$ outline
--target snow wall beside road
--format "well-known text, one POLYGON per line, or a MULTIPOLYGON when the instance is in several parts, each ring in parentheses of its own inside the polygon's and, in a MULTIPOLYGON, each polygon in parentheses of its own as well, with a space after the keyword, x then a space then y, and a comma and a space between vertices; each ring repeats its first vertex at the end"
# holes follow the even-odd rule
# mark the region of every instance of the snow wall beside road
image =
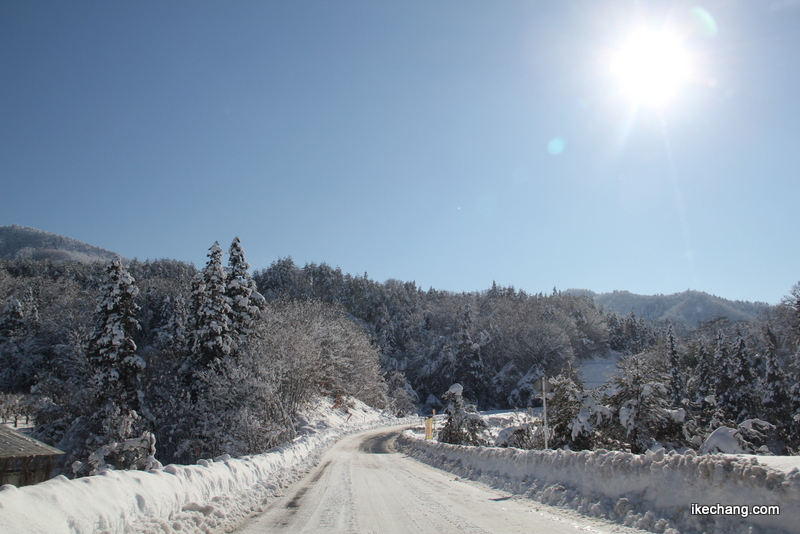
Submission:
POLYGON ((567 506, 587 515, 606 518, 626 525, 658 532, 675 533, 714 531, 745 534, 752 526, 756 532, 796 532, 800 523, 800 474, 796 469, 787 473, 758 464, 756 459, 724 455, 698 455, 691 451, 685 454, 654 452, 641 455, 605 450, 575 452, 564 450, 530 451, 513 449, 458 446, 423 440, 407 431, 397 441, 397 447, 409 456, 462 477, 479 481, 500 489, 553 505, 567 506), (780 515, 716 516, 691 515, 692 503, 703 505, 747 505, 751 511, 754 505, 780 505, 780 515))
POLYGON ((355 400, 348 411, 330 408, 330 399, 317 399, 303 416, 306 422, 296 440, 261 454, 239 458, 224 455, 214 460, 202 460, 195 465, 171 465, 148 471, 107 471, 101 474, 72 480, 62 476, 34 485, 19 488, 9 485, 0 486, 0 532, 19 534, 80 534, 130 532, 141 534, 189 533, 230 531, 250 515, 261 510, 266 500, 298 478, 318 461, 325 451, 346 434, 400 422, 355 400))

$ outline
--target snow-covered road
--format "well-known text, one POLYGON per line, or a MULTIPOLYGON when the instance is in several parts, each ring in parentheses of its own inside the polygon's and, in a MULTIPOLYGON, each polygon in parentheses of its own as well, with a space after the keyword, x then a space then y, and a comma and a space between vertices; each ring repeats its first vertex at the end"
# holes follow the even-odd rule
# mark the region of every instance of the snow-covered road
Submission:
POLYGON ((634 532, 626 528, 572 515, 527 499, 518 499, 479 484, 459 479, 453 475, 428 466, 395 451, 392 444, 405 426, 371 430, 346 437, 334 446, 317 466, 304 478, 288 488, 282 497, 272 502, 264 513, 248 521, 239 531, 243 534, 301 532, 327 532, 392 533, 425 532, 483 533, 542 532, 561 534, 596 532, 634 532))

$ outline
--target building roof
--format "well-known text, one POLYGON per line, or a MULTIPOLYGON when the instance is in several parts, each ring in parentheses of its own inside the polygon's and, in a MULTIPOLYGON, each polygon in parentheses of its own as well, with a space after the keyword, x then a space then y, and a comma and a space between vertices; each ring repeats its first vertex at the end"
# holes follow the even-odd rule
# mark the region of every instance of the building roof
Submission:
POLYGON ((4 425, 0 424, 0 458, 30 457, 33 456, 54 456, 66 454, 64 452, 14 430, 4 425))

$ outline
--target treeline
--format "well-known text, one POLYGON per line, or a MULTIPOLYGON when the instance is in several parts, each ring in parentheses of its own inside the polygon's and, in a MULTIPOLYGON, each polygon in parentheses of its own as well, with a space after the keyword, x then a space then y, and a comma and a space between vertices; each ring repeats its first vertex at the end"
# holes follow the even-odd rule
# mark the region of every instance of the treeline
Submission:
MULTIPOLYGON (((656 345, 639 352, 628 352, 618 363, 616 376, 600 390, 585 391, 580 378, 573 373, 561 373, 553 379, 549 403, 554 447, 567 446, 575 450, 602 448, 643 452, 659 444, 671 449, 701 447, 715 430, 726 427, 740 450, 768 454, 797 454, 800 447, 800 287, 798 283, 778 307, 771 308, 759 321, 734 323, 719 319, 700 324, 698 328, 681 337, 669 326, 656 345)), ((531 434, 520 431, 521 441, 535 447, 531 434)))
POLYGON ((746 366, 760 393, 782 383, 770 398, 782 399, 782 389, 797 397, 800 293, 768 311, 757 322, 732 324, 722 319, 691 327, 648 322, 639 317, 604 312, 589 297, 566 293, 534 294, 494 284, 487 290, 465 294, 418 288, 414 282, 376 282, 365 275, 348 275, 323 263, 298 266, 288 257, 250 275, 238 238, 231 246, 226 266, 219 245, 211 248, 207 265, 199 272, 191 265, 171 260, 104 265, 22 259, 0 261, 0 297, 7 303, 0 320, 0 391, 27 395, 36 405, 25 409, 37 418, 36 436, 73 453, 84 472, 105 463, 145 462, 151 433, 161 461, 191 462, 204 455, 253 453, 293 437, 296 409, 315 392, 356 397, 399 414, 442 407, 442 395, 455 383, 462 384, 464 398, 484 409, 528 406, 536 402, 535 380, 543 376, 556 377, 553 398, 557 444, 580 448, 604 446, 641 450, 655 441, 692 444, 720 425, 761 419, 781 429, 780 443, 794 447, 790 424, 798 405, 769 400, 760 394, 739 404, 743 370, 729 380, 716 378, 746 366), (612 354, 621 355, 619 380, 601 392, 585 392, 575 371, 583 361, 612 354), (102 443, 125 443, 124 435, 141 449, 127 455, 102 443), (86 458, 99 450, 104 456, 91 467, 86 458))
POLYGON ((289 257, 275 262, 267 269, 255 272, 253 276, 261 293, 269 300, 291 301, 307 299, 338 304, 351 316, 363 324, 381 353, 381 366, 390 384, 390 393, 397 402, 402 402, 401 389, 407 392, 413 401, 434 408, 442 405, 440 397, 455 381, 463 385, 465 397, 483 409, 527 406, 536 393, 531 384, 543 374, 554 375, 579 361, 607 355, 608 351, 647 347, 657 341, 656 329, 635 316, 621 317, 604 314, 590 298, 554 291, 551 295, 535 294, 493 284, 490 289, 481 292, 459 293, 418 288, 414 282, 387 281, 379 284, 365 275, 351 276, 327 265, 310 263, 300 269, 289 257))
POLYGON ((239 455, 261 452, 294 436, 297 410, 315 393, 337 396, 351 395, 379 408, 389 407, 377 352, 364 330, 335 305, 305 300, 268 302, 258 293, 238 238, 231 244, 227 265, 223 265, 223 252, 216 243, 210 248, 208 264, 199 272, 188 264, 172 261, 95 264, 25 260, 3 261, 0 265, 0 293, 7 299, 0 321, 0 387, 16 410, 32 414, 36 421, 35 436, 69 453, 64 471, 83 476, 110 465, 120 468, 146 468, 160 461, 187 463, 224 453, 239 455))
POLYGON ((273 263, 268 269, 253 274, 259 288, 268 299, 311 299, 337 303, 365 324, 380 352, 383 371, 393 378, 391 391, 397 392, 399 382, 424 409, 441 407, 441 395, 454 383, 462 384, 464 397, 481 408, 525 407, 536 401, 533 383, 542 376, 553 377, 552 404, 556 447, 625 449, 640 452, 659 442, 669 447, 699 447, 715 429, 724 426, 734 429, 744 448, 783 454, 800 448, 800 289, 796 285, 780 305, 766 308, 758 320, 733 322, 723 316, 692 326, 677 322, 649 322, 631 312, 626 315, 603 312, 589 297, 558 292, 534 295, 494 284, 488 291, 458 294, 416 287, 415 283, 390 280, 382 284, 363 276, 351 276, 325 265, 308 264, 299 269, 288 257, 273 263), (582 361, 612 354, 620 356, 616 377, 599 391, 586 392, 577 370, 582 361))

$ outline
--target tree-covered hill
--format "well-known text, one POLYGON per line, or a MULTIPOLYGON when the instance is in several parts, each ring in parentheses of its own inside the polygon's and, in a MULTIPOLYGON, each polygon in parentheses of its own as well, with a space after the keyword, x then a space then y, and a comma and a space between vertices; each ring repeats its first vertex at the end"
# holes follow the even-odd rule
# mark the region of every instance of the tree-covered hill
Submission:
POLYGON ((589 290, 569 289, 567 293, 590 296, 596 304, 607 311, 623 315, 632 312, 650 322, 664 322, 681 323, 691 328, 696 327, 699 323, 720 317, 723 317, 733 322, 754 320, 770 306, 766 303, 742 301, 734 301, 715 296, 704 292, 691 290, 668 295, 640 295, 621 290, 605 293, 595 293, 589 290))
POLYGON ((65 236, 15 224, 10 226, 0 226, 0 258, 13 259, 17 258, 36 259, 67 260, 87 262, 112 260, 117 254, 111 251, 82 242, 65 236))

